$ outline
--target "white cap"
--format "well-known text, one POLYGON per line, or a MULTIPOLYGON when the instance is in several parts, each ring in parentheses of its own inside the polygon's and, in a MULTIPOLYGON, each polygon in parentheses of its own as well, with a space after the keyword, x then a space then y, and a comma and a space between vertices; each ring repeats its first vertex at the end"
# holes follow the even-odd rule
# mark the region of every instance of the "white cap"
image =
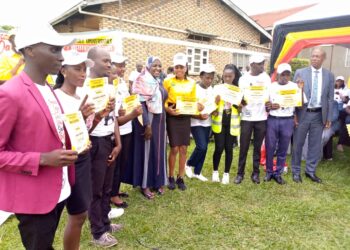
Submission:
POLYGON ((18 50, 34 44, 43 43, 56 46, 66 46, 71 44, 76 41, 72 37, 64 36, 60 34, 56 31, 53 28, 50 24, 43 22, 45 23, 32 24, 34 23, 29 23, 19 28, 16 34, 15 39, 16 49, 18 50))
POLYGON ((265 57, 259 54, 253 54, 255 55, 251 55, 249 59, 249 64, 256 63, 260 63, 264 61, 265 61, 265 57))
POLYGON ((112 53, 111 58, 112 63, 119 63, 117 64, 127 62, 128 58, 123 56, 119 54, 113 54, 112 53))
POLYGON ((215 72, 215 68, 214 65, 210 64, 202 64, 200 68, 200 73, 204 72, 207 73, 213 73, 215 72))
POLYGON ((343 76, 337 76, 336 78, 336 82, 337 80, 341 80, 344 81, 345 80, 343 76))
POLYGON ((87 58, 86 54, 80 53, 74 50, 69 50, 71 51, 63 51, 63 54, 64 60, 62 64, 63 65, 78 65, 84 62, 85 62, 86 66, 86 67, 90 67, 90 68, 94 66, 94 63, 91 59, 87 58))
POLYGON ((291 66, 287 63, 284 63, 280 64, 277 68, 277 73, 280 74, 286 71, 291 72, 292 72, 291 66))
POLYGON ((186 66, 187 64, 187 58, 186 54, 182 53, 179 53, 175 54, 175 55, 173 59, 173 66, 181 65, 182 66, 186 66))

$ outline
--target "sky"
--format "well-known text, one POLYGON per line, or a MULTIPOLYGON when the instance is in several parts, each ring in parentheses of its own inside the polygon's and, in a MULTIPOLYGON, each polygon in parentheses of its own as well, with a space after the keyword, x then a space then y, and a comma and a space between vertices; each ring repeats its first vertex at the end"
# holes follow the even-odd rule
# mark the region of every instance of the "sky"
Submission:
MULTIPOLYGON (((81 1, 79 0, 1 0, 1 4, 2 10, 0 16, 0 25, 8 25, 17 26, 24 22, 34 19, 43 20, 48 21, 59 15, 70 7, 81 1)), ((331 1, 329 0, 232 0, 236 5, 249 15, 284 9, 320 2, 331 1)), ((349 1, 347 0, 332 0, 333 2, 340 1, 349 1)))

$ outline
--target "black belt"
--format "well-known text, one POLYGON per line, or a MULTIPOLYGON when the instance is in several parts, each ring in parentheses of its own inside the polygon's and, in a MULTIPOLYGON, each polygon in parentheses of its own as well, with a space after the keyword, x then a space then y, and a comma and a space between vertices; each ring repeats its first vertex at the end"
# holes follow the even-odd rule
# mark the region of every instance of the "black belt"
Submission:
POLYGON ((295 117, 293 116, 277 116, 269 115, 269 118, 278 119, 292 119, 295 117))
POLYGON ((322 108, 320 107, 318 108, 308 108, 307 107, 306 112, 321 112, 322 110, 322 108))

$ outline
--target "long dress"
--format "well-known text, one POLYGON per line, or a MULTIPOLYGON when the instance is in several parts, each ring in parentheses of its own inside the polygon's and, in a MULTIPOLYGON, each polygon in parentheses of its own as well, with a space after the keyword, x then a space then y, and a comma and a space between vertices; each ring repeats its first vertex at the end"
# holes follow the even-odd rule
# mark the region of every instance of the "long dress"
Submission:
POLYGON ((167 93, 161 83, 159 87, 161 92, 163 103, 162 113, 156 114, 149 112, 145 102, 141 102, 143 110, 143 114, 142 116, 144 121, 149 121, 152 131, 152 136, 150 140, 145 140, 144 137, 145 128, 140 123, 137 118, 133 120, 133 142, 132 151, 133 159, 124 179, 126 183, 133 185, 134 187, 151 188, 157 189, 163 186, 167 185, 167 172, 166 149, 166 114, 164 108, 164 102, 167 98, 167 93))

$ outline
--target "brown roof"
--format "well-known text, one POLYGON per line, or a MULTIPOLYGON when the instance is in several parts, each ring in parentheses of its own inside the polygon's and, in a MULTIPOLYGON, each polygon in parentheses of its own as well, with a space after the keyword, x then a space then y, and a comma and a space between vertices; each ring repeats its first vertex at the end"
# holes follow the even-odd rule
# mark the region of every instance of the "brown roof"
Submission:
POLYGON ((255 21, 261 26, 266 29, 272 27, 275 22, 283 19, 296 13, 313 6, 317 4, 310 4, 308 5, 302 6, 276 11, 258 14, 256 15, 252 15, 251 18, 255 21))

